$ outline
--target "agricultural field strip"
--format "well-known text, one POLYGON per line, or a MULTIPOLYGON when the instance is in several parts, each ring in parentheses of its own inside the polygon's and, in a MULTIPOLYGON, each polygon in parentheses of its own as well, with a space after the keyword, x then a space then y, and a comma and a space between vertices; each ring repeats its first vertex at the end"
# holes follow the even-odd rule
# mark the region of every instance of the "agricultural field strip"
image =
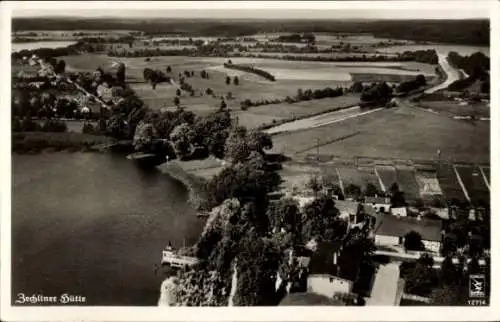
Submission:
POLYGON ((383 192, 387 192, 387 189, 384 184, 376 168, 373 170, 375 171, 375 175, 377 176, 380 186, 383 192))
POLYGON ((344 116, 339 115, 338 111, 324 114, 283 124, 269 129, 265 130, 265 132, 272 135, 281 133, 286 132, 290 132, 310 129, 327 125, 362 116, 383 110, 385 108, 378 108, 363 112, 360 112, 359 107, 352 107, 354 108, 343 110, 342 113, 344 113, 348 110, 351 112, 357 110, 357 112, 350 115, 344 116))
POLYGON ((489 183, 490 177, 490 169, 485 167, 479 166, 478 167, 483 177, 483 179, 485 183, 489 190, 490 190, 490 181, 489 183), (487 175, 484 170, 484 169, 488 169, 487 171, 487 175))
POLYGON ((405 194, 408 199, 414 199, 418 197, 420 193, 419 185, 416 180, 416 175, 414 170, 409 168, 404 169, 396 167, 396 179, 399 187, 405 194))
POLYGON ((462 179, 459 174, 455 165, 453 165, 453 170, 456 176, 458 182, 463 192, 466 199, 470 202, 471 200, 467 190, 462 180, 462 179))
POLYGON ((464 186, 470 198, 474 201, 480 199, 484 197, 489 197, 489 189, 478 170, 478 168, 467 166, 455 166, 455 170, 460 179, 464 186))
POLYGON ((394 167, 390 166, 376 166, 375 168, 377 171, 377 175, 379 179, 383 184, 385 188, 385 192, 386 191, 395 183, 397 183, 397 179, 396 170, 394 167))

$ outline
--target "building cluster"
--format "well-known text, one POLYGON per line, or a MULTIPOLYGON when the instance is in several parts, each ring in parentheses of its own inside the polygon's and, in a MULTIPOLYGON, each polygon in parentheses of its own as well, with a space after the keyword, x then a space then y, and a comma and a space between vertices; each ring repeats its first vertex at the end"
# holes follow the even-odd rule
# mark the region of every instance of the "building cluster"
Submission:
MULTIPOLYGON (((289 295, 295 292, 310 294, 314 297, 319 295, 333 300, 347 296, 354 298, 354 304, 363 302, 369 305, 399 305, 403 298, 414 298, 427 303, 429 299, 405 293, 405 281, 400 276, 399 264, 404 261, 415 261, 424 253, 429 254, 434 260, 437 269, 444 259, 441 255, 445 236, 445 232, 442 219, 455 219, 459 216, 464 216, 458 212, 468 211, 468 217, 469 221, 484 220, 485 210, 480 208, 468 210, 462 210, 455 207, 440 209, 442 218, 436 217, 431 218, 421 214, 415 215, 414 209, 407 207, 392 207, 390 198, 377 196, 363 198, 359 201, 351 200, 335 200, 335 206, 339 211, 339 217, 348 222, 347 235, 351 229, 357 228, 368 231, 367 238, 372 241, 376 248, 375 254, 389 255, 389 265, 371 275, 369 286, 369 293, 358 293, 356 286, 363 277, 361 273, 364 257, 352 259, 350 264, 346 267, 339 261, 343 258, 351 255, 343 251, 343 241, 336 243, 317 243, 314 239, 301 249, 294 249, 289 251, 290 261, 293 256, 300 272, 299 284, 295 285, 291 282, 285 285, 285 278, 278 276, 276 288, 283 287, 289 295), (405 239, 411 233, 417 233, 421 238, 424 249, 418 251, 406 250, 405 245, 405 239)), ((293 196, 301 208, 313 201, 315 197, 293 196)), ((453 264, 458 265, 460 260, 456 257, 452 257, 453 264)), ((485 260, 481 258, 478 262, 480 266, 486 265, 485 260)), ((466 264, 470 263, 471 258, 466 258, 466 264)))

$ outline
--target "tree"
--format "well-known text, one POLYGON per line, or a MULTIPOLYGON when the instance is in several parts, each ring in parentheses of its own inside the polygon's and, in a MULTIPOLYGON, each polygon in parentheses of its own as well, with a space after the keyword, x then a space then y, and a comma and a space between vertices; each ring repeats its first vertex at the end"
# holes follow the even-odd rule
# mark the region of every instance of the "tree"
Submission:
POLYGON ((125 78, 126 68, 124 63, 122 62, 120 62, 117 67, 116 74, 116 79, 118 83, 123 84, 125 83, 125 78))
POLYGON ((381 195, 381 193, 377 187, 373 184, 372 183, 368 183, 365 188, 364 195, 368 197, 373 197, 377 195, 381 195))
POLYGON ((267 215, 272 228, 275 228, 279 231, 282 227, 286 232, 290 232, 292 235, 292 240, 295 244, 300 242, 301 233, 302 229, 302 216, 300 212, 299 206, 297 201, 293 199, 289 198, 284 198, 270 205, 267 210, 267 215))
POLYGON ((237 86, 238 84, 239 86, 239 79, 236 75, 235 77, 234 75, 233 84, 237 86))
POLYGON ((361 194, 361 188, 358 186, 354 184, 350 184, 346 186, 344 190, 347 197, 348 197, 352 198, 356 200, 359 199, 359 198, 361 194))
POLYGON ((174 96, 173 102, 175 106, 179 106, 180 104, 180 100, 178 96, 176 96, 175 98, 174 96))
POLYGON ((190 141, 191 133, 191 129, 190 125, 186 123, 182 123, 174 128, 170 134, 169 138, 173 143, 176 154, 178 155, 180 159, 184 159, 190 155, 192 150, 192 146, 190 141))
POLYGON ((416 76, 415 81, 418 85, 419 86, 425 86, 427 84, 425 76, 421 74, 420 74, 416 76))
POLYGON ((227 99, 231 100, 232 98, 233 100, 233 96, 232 92, 228 92, 227 95, 227 99))
POLYGON ((364 87, 363 86, 362 82, 358 81, 357 81, 355 82, 354 82, 350 89, 351 91, 355 93, 359 93, 363 92, 364 87))
POLYGON ((313 191, 313 192, 316 196, 322 189, 323 188, 321 183, 318 177, 316 176, 311 176, 307 182, 306 185, 307 188, 313 191))
POLYGON ((347 223, 339 218, 339 211, 335 206, 335 202, 331 197, 325 196, 321 196, 315 199, 309 204, 305 205, 303 216, 303 236, 306 241, 313 239, 330 242, 340 240, 345 235, 347 228, 347 223))
POLYGON ((65 61, 61 59, 61 60, 58 61, 54 67, 54 71, 56 74, 60 74, 65 72, 65 69, 66 65, 65 61))
POLYGON ((231 84, 231 79, 228 75, 226 78, 226 84, 229 85, 231 84))
POLYGON ((178 89, 176 91, 176 96, 181 96, 181 91, 182 90, 178 89))
POLYGON ((438 281, 437 277, 433 268, 433 259, 430 255, 426 254, 422 254, 410 270, 402 274, 406 281, 406 292, 412 294, 423 296, 428 296, 431 292, 434 286, 436 286, 438 281))
POLYGON ((406 206, 406 202, 405 197, 403 192, 399 190, 399 187, 397 183, 392 183, 394 184, 390 187, 391 197, 391 206, 394 207, 402 207, 406 206))
POLYGON ((441 265, 440 276, 440 283, 443 285, 448 285, 459 284, 461 280, 461 275, 454 263, 453 265, 452 259, 450 256, 446 256, 441 265))
POLYGON ((417 232, 413 231, 411 231, 405 235, 404 244, 405 249, 408 251, 408 250, 413 251, 420 251, 425 250, 425 247, 422 241, 421 235, 417 232))
POLYGON ((227 105, 225 101, 223 100, 221 100, 220 108, 219 109, 220 111, 224 111, 227 107, 227 105))
POLYGON ((211 88, 207 88, 206 90, 206 94, 209 95, 213 95, 214 92, 213 91, 211 88))

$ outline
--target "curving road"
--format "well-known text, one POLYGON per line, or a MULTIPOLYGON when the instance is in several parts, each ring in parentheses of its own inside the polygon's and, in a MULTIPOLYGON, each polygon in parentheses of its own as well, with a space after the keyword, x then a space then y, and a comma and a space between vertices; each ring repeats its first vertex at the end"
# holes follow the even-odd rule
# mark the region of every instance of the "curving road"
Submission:
MULTIPOLYGON (((382 110, 384 108, 379 108, 362 112, 359 106, 353 107, 323 114, 285 123, 265 130, 265 132, 272 135, 285 132, 289 132, 314 128, 334 123, 361 116, 382 110)), ((446 88, 455 81, 460 79, 462 75, 462 71, 456 69, 450 65, 447 59, 447 53, 438 52, 439 63, 446 74, 446 79, 444 82, 424 91, 425 94, 431 94, 435 92, 446 88)), ((409 100, 396 99, 397 105, 410 105, 409 100)))
POLYGON ((431 94, 435 92, 446 88, 455 81, 460 79, 462 75, 461 71, 456 69, 450 65, 447 58, 447 54, 438 52, 439 64, 442 68, 446 74, 446 79, 444 82, 426 90, 424 93, 431 94))

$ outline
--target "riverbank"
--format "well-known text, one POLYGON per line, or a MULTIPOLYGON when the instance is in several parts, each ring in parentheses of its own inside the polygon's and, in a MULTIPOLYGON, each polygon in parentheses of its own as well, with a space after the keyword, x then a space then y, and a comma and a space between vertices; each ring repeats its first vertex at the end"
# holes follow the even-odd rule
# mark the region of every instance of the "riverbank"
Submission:
POLYGON ((210 156, 209 158, 202 160, 183 161, 173 160, 163 164, 157 167, 161 172, 165 173, 174 179, 182 183, 189 190, 189 195, 188 202, 198 210, 207 210, 203 208, 207 199, 205 188, 205 183, 209 180, 221 170, 223 165, 221 161, 210 156))
POLYGON ((101 135, 88 134, 71 132, 12 132, 12 152, 23 154, 37 153, 55 151, 61 151, 65 150, 73 152, 99 152, 98 145, 112 144, 116 142, 114 139, 101 135))

